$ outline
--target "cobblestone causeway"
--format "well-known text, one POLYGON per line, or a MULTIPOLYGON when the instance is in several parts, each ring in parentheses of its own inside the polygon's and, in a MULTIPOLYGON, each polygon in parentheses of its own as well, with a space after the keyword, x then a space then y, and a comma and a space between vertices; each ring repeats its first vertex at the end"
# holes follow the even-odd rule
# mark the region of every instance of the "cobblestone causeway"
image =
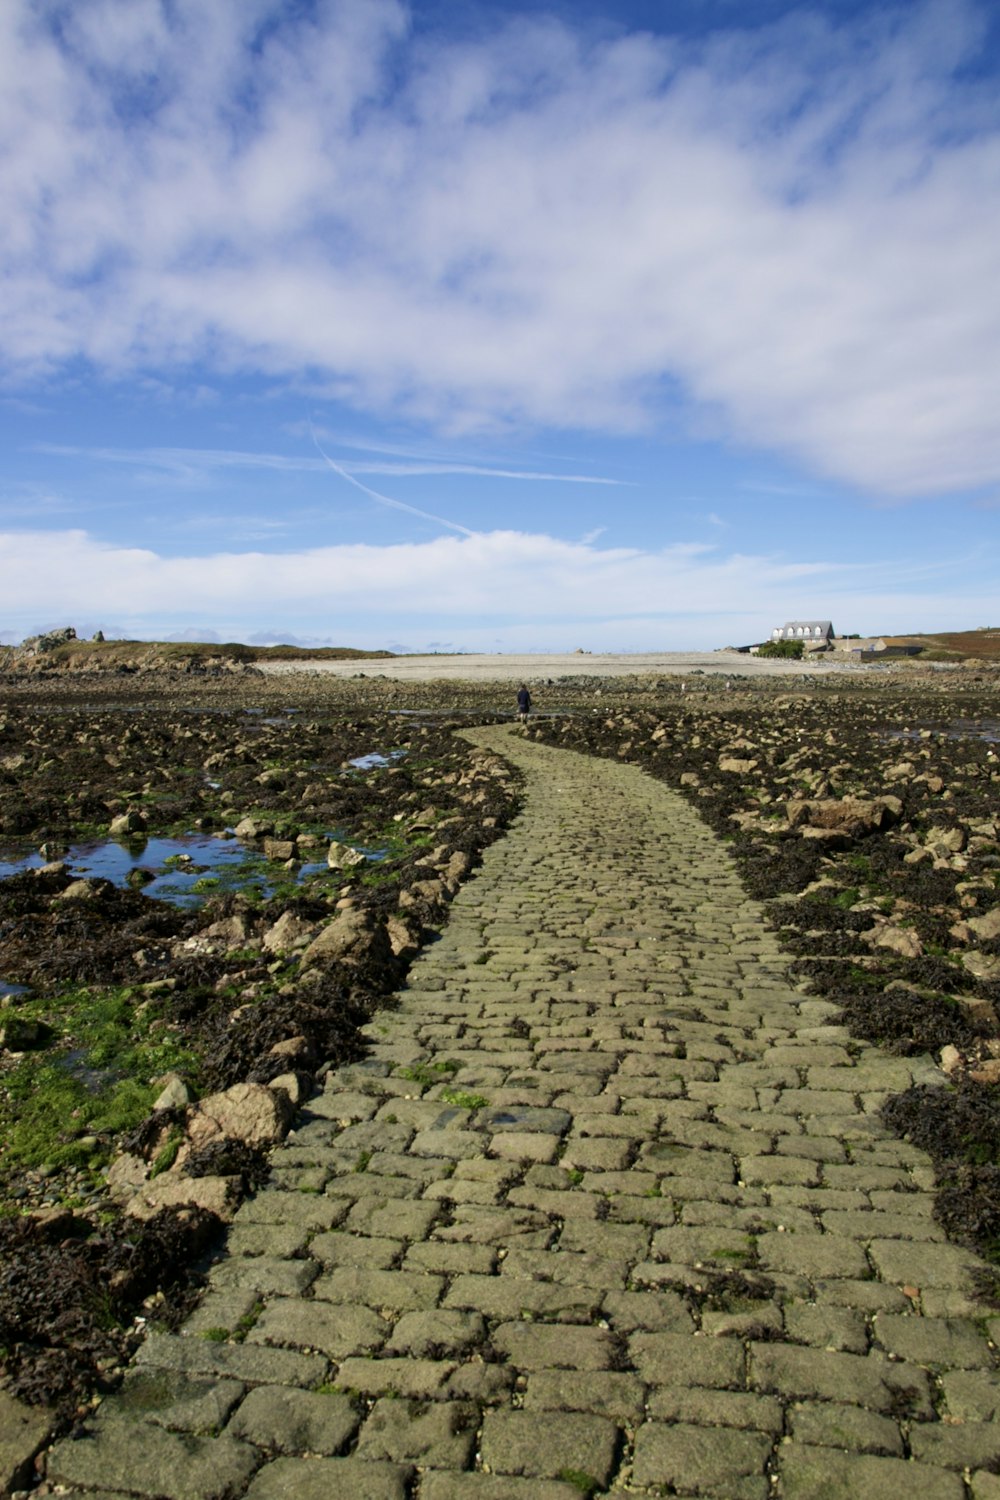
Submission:
POLYGON ((975 1256, 947 1242, 933 1217, 929 1159, 881 1129, 876 1111, 886 1093, 938 1075, 928 1060, 894 1059, 850 1040, 831 1006, 792 989, 777 941, 740 885, 728 853, 677 794, 633 768, 539 746, 506 726, 469 731, 468 738, 515 761, 527 775, 525 811, 454 901, 447 930, 416 961, 398 1005, 371 1023, 369 1059, 331 1074, 275 1157, 271 1184, 242 1206, 204 1299, 181 1333, 148 1338, 120 1394, 105 1403, 88 1434, 55 1446, 47 1477, 72 1493, 198 1500, 566 1500, 608 1492, 789 1500, 911 1500, 1000 1500, 1000 1387, 992 1338, 1000 1322, 970 1296, 975 1256))

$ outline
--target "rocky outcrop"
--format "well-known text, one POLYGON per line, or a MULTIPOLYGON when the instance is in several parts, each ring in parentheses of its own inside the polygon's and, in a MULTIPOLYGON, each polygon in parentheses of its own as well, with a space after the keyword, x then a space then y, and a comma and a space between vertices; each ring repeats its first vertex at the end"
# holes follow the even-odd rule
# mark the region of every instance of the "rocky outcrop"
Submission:
POLYGON ((304 920, 291 911, 287 911, 263 934, 262 943, 265 950, 276 955, 288 953, 307 946, 316 932, 315 924, 304 920))
POLYGON ((348 908, 332 919, 304 949, 301 962, 303 970, 320 965, 336 962, 355 963, 369 957, 384 961, 391 955, 389 939, 384 925, 378 922, 369 911, 362 908, 348 908))
POLYGON ((222 1092, 206 1097, 190 1110, 186 1124, 186 1141, 177 1155, 177 1165, 181 1166, 192 1152, 223 1139, 238 1141, 251 1146, 270 1146, 283 1138, 291 1118, 287 1096, 283 1091, 253 1083, 240 1083, 222 1092))
POLYGON ((109 832, 112 838, 119 838, 144 833, 148 825, 146 816, 137 809, 131 809, 126 812, 113 817, 109 826, 109 832))
POLYGON ((18 650, 27 658, 36 657, 50 653, 59 647, 77 639, 75 628, 71 627, 66 627, 35 636, 25 638, 18 650))
MULTIPOLYGON (((147 1220, 164 1208, 200 1208, 228 1223, 243 1197, 243 1180, 236 1174, 188 1175, 184 1167, 197 1155, 225 1143, 259 1149, 273 1146, 284 1138, 302 1093, 298 1076, 291 1071, 267 1085, 243 1082, 185 1107, 182 1102, 188 1090, 176 1074, 158 1099, 160 1126, 154 1113, 143 1154, 123 1152, 108 1169, 107 1186, 129 1216, 147 1220), (175 1120, 179 1111, 183 1111, 179 1125, 175 1120)), ((303 1044, 297 1056, 288 1052, 290 1064, 309 1050, 303 1038, 292 1040, 303 1044)))
POLYGON ((236 1176, 216 1176, 190 1177, 166 1172, 152 1181, 145 1181, 137 1187, 125 1206, 125 1211, 130 1217, 143 1220, 152 1218, 163 1209, 203 1209, 225 1223, 231 1221, 243 1195, 241 1179, 236 1176))
POLYGON ((327 865, 333 869, 351 869, 356 868, 366 863, 366 857, 364 853, 344 842, 332 839, 327 852, 327 865))
POLYGON ((868 800, 855 797, 815 799, 791 798, 786 803, 787 826, 800 832, 801 836, 822 838, 829 833, 843 840, 852 841, 887 829, 898 823, 902 812, 902 802, 897 796, 885 796, 868 800))

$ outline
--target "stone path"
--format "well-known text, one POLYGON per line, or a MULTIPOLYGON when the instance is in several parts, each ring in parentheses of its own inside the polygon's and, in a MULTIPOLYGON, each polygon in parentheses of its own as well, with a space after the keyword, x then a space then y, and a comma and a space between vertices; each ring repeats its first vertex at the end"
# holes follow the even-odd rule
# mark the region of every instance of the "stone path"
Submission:
POLYGON ((882 1132, 875 1113, 883 1096, 934 1070, 857 1045, 835 1023, 832 1007, 791 988, 777 943, 739 884, 729 856, 680 797, 635 769, 537 745, 502 727, 469 732, 469 738, 514 760, 527 773, 526 811, 456 898, 447 930, 415 963, 398 1009, 376 1017, 369 1060, 331 1075, 275 1158, 272 1183, 242 1207, 204 1300, 181 1334, 149 1337, 120 1395, 104 1404, 90 1434, 56 1445, 48 1479, 75 1494, 295 1500, 578 1500, 581 1493, 841 1500, 870 1494, 893 1500, 998 1500, 1000 1380, 992 1338, 1000 1323, 969 1297, 974 1256, 947 1243, 933 1218, 928 1158, 882 1132))

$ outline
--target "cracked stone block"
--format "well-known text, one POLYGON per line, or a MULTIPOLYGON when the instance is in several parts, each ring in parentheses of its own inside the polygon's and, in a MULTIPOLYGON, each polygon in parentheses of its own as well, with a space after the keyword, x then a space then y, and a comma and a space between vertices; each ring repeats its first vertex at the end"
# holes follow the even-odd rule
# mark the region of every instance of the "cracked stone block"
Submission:
POLYGON ((479 1417, 478 1408, 470 1403, 451 1402, 430 1404, 384 1396, 377 1401, 361 1431, 356 1450, 358 1457, 371 1460, 411 1461, 423 1467, 454 1469, 464 1469, 471 1461, 479 1417))
POLYGON ((263 1386, 250 1392, 229 1423, 229 1433, 267 1451, 288 1454, 314 1453, 325 1456, 335 1456, 343 1450, 360 1425, 360 1417, 353 1403, 346 1395, 263 1386))
POLYGON ((245 1500, 406 1500, 412 1469, 405 1465, 366 1462, 350 1458, 278 1458, 262 1468, 246 1491, 245 1500))
POLYGON ((587 1414, 564 1413, 556 1423, 550 1413, 538 1414, 522 1411, 496 1411, 485 1414, 481 1442, 482 1462, 494 1472, 515 1475, 534 1475, 544 1478, 561 1478, 572 1474, 588 1477, 598 1489, 607 1487, 616 1466, 620 1437, 618 1427, 609 1420, 587 1414))
POLYGON ((771 1436, 751 1431, 710 1429, 692 1425, 669 1425, 647 1421, 636 1434, 633 1470, 635 1483, 642 1486, 665 1485, 682 1492, 724 1495, 730 1500, 764 1500, 769 1488, 764 1470, 772 1445, 771 1436))

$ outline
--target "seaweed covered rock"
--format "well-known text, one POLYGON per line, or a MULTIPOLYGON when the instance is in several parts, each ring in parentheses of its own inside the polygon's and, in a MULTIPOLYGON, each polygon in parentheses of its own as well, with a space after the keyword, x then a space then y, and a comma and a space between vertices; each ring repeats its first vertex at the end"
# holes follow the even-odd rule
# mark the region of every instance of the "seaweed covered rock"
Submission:
POLYGON ((179 1313, 190 1291, 201 1282, 191 1269, 220 1226, 216 1217, 193 1210, 160 1212, 144 1223, 90 1232, 86 1237, 52 1237, 46 1226, 29 1218, 0 1219, 0 1344, 3 1348, 7 1388, 14 1397, 34 1405, 49 1405, 60 1418, 70 1417, 93 1390, 109 1389, 137 1339, 134 1318, 146 1297, 156 1290, 174 1299, 179 1313))

